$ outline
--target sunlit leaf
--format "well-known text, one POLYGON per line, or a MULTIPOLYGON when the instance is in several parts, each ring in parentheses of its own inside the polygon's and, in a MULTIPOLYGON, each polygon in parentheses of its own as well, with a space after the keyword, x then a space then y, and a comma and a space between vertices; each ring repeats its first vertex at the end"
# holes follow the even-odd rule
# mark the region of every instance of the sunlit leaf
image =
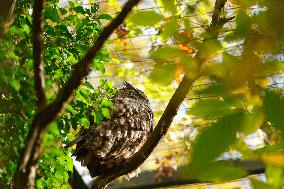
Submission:
POLYGON ((202 99, 198 101, 191 107, 188 113, 195 116, 199 117, 210 118, 223 116, 223 115, 231 113, 237 108, 242 107, 242 104, 240 99, 236 98, 227 98, 223 99, 215 98, 211 98, 209 99, 202 99))
POLYGON ((198 49, 200 57, 203 59, 208 60, 206 59, 214 58, 217 54, 218 50, 220 50, 222 46, 220 42, 221 41, 215 40, 211 40, 213 39, 209 40, 208 40, 202 43, 198 49))
POLYGON ((103 99, 102 100, 101 105, 105 107, 110 107, 110 108, 114 107, 113 103, 109 100, 105 98, 103 99))
POLYGON ((191 165, 192 171, 199 170, 202 172, 207 169, 207 165, 215 160, 226 150, 235 142, 236 138, 236 134, 240 126, 241 121, 243 116, 243 112, 239 112, 230 114, 220 119, 207 128, 202 131, 197 137, 192 147, 191 165))
POLYGON ((269 184, 276 188, 277 188, 277 189, 282 187, 284 183, 284 169, 279 167, 268 166, 267 165, 265 174, 269 184))
POLYGON ((194 173, 198 178, 198 179, 206 181, 211 181, 218 182, 227 180, 238 179, 246 175, 247 174, 245 170, 242 168, 231 165, 228 162, 224 161, 218 161, 216 162, 210 163, 206 165, 206 170, 203 170, 201 169, 194 173))
POLYGON ((94 118, 94 122, 97 124, 98 124, 103 120, 103 116, 102 113, 94 111, 91 113, 94 118))
POLYGON ((111 116, 108 108, 102 108, 101 111, 102 114, 105 118, 110 119, 111 116))
POLYGON ((261 154, 270 153, 275 153, 273 152, 279 153, 284 152, 284 142, 281 142, 277 144, 268 145, 263 147, 256 150, 257 153, 261 154))
POLYGON ((251 185, 253 189, 276 189, 276 188, 269 184, 265 182, 255 178, 251 178, 250 181, 251 185))
POLYGON ((95 68, 101 72, 101 73, 105 73, 105 68, 103 63, 98 61, 95 61, 94 64, 95 68))
POLYGON ((284 168, 284 152, 281 153, 277 152, 275 153, 263 153, 261 156, 261 160, 262 158, 263 162, 267 164, 275 167, 279 167, 284 168))
POLYGON ((255 76, 258 77, 262 77, 267 75, 271 75, 275 74, 282 73, 284 72, 284 63, 279 61, 272 61, 270 62, 262 63, 256 71, 255 76))
POLYGON ((168 60, 172 58, 177 57, 181 51, 177 48, 172 46, 164 46, 166 47, 162 47, 150 52, 150 57, 154 59, 163 60, 168 60))
POLYGON ((110 15, 106 14, 102 14, 98 16, 98 19, 103 19, 112 21, 111 20, 113 19, 110 15))
POLYGON ((243 122, 240 130, 246 134, 249 134, 255 131, 260 127, 264 120, 264 116, 262 112, 257 110, 256 111, 250 112, 245 113, 243 118, 243 122))
POLYGON ((89 128, 90 124, 89 120, 85 117, 81 118, 79 121, 83 126, 85 128, 89 128))
POLYGON ((157 64, 154 69, 150 74, 150 79, 154 82, 162 85, 166 85, 170 84, 173 80, 176 72, 176 65, 174 64, 157 64))
POLYGON ((174 14, 178 11, 177 10, 176 0, 161 0, 163 5, 164 9, 172 13, 173 14, 174 14))
POLYGON ((197 59, 192 58, 192 56, 187 53, 179 53, 180 63, 181 63, 185 73, 188 73, 188 77, 190 78, 194 78, 198 73, 199 75, 199 66, 196 60, 197 59))
POLYGON ((163 39, 164 40, 166 41, 169 37, 176 33, 178 28, 178 20, 174 17, 172 17, 168 20, 167 20, 163 28, 163 31, 161 35, 162 35, 163 39))
POLYGON ((152 26, 157 23, 161 21, 162 21, 163 17, 162 15, 152 10, 149 10, 145 11, 138 11, 133 14, 129 17, 129 21, 135 24, 145 26, 152 26))

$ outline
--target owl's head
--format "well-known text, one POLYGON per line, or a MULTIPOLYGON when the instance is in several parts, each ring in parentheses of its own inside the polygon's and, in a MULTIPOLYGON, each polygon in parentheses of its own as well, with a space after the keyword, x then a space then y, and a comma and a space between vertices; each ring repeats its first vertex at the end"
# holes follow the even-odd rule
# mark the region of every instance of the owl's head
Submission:
POLYGON ((132 85, 129 83, 125 81, 122 83, 126 86, 125 87, 118 90, 118 94, 116 95, 119 95, 121 97, 126 97, 133 98, 135 99, 144 101, 149 102, 148 98, 147 97, 144 92, 143 92, 140 90, 136 88, 132 85))

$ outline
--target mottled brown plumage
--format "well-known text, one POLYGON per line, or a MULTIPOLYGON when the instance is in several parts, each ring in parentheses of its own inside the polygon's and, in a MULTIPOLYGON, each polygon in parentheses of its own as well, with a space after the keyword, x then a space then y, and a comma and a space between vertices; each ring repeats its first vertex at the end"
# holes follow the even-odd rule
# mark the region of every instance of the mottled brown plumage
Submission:
POLYGON ((79 161, 88 168, 92 177, 98 176, 116 165, 121 163, 132 156, 136 152, 138 151, 147 139, 153 128, 153 113, 150 107, 149 101, 144 93, 126 82, 124 82, 125 87, 118 90, 115 96, 111 99, 115 107, 114 108, 111 113, 111 119, 102 121, 99 125, 92 125, 89 129, 85 129, 80 132, 77 139, 72 142, 77 144, 75 152, 72 154, 79 161))

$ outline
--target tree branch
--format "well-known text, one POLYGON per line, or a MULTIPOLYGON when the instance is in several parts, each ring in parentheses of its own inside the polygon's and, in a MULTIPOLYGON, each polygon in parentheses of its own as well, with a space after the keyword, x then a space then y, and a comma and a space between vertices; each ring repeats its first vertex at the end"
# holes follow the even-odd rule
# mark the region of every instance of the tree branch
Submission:
MULTIPOLYGON (((33 119, 31 128, 26 139, 26 144, 24 149, 21 154, 19 163, 17 171, 14 177, 14 188, 19 189, 33 188, 34 186, 35 177, 37 166, 39 156, 41 151, 40 148, 41 143, 46 130, 51 122, 52 121, 59 116, 60 112, 64 110, 64 106, 65 106, 72 95, 73 91, 79 87, 82 79, 86 76, 90 70, 91 65, 96 55, 104 43, 115 29, 120 25, 121 25, 126 17, 132 9, 140 0, 129 0, 125 5, 122 10, 119 14, 103 31, 96 41, 93 47, 91 47, 84 58, 75 65, 74 70, 72 74, 54 101, 50 104, 44 107, 37 112, 33 119)), ((41 8, 35 6, 35 9, 41 8)))
MULTIPOLYGON (((112 182, 109 187, 116 189, 120 188, 129 189, 154 188, 164 188, 176 186, 187 185, 193 185, 203 183, 212 183, 212 180, 201 180, 193 179, 189 177, 184 177, 187 175, 183 174, 189 171, 189 167, 188 163, 187 165, 177 167, 177 171, 174 176, 170 179, 166 178, 162 178, 158 182, 155 178, 156 170, 150 170, 144 171, 138 175, 140 177, 136 177, 130 180, 125 179, 117 181, 112 182)), ((265 172, 265 166, 263 162, 259 160, 221 160, 226 165, 240 168, 246 171, 247 174, 243 177, 252 176, 257 174, 261 174, 265 172)), ((235 179, 240 179, 240 177, 235 177, 235 179)), ((224 180, 227 181, 231 180, 224 180)))
POLYGON ((35 93, 37 98, 37 102, 39 109, 40 109, 46 105, 45 84, 44 72, 43 57, 44 45, 43 47, 44 42, 43 31, 43 0, 36 0, 33 7, 33 11, 32 18, 33 16, 32 35, 33 53, 34 67, 34 71, 35 89, 35 93))
POLYGON ((211 25, 218 25, 218 23, 221 17, 220 18, 221 11, 223 8, 227 0, 216 0, 213 13, 211 23, 211 25))
MULTIPOLYGON (((174 117, 192 85, 200 76, 199 74, 192 76, 186 74, 182 80, 180 84, 171 98, 163 114, 154 130, 148 139, 138 152, 136 153, 129 159, 124 163, 120 165, 114 167, 105 173, 97 177, 92 188, 93 189, 102 189, 106 187, 111 181, 118 177, 129 173, 133 171, 139 167, 150 155, 159 142, 166 134, 171 124, 174 117)), ((223 26, 224 22, 219 22, 221 10, 224 6, 226 0, 216 0, 214 11, 211 24, 206 32, 215 34, 213 36, 217 37, 217 33, 219 28, 223 26)), ((200 66, 204 63, 205 59, 200 57, 199 51, 195 57, 200 66)))
POLYGON ((117 177, 127 174, 131 172, 137 168, 146 160, 162 138, 164 137, 168 130, 171 124, 173 119, 177 112, 181 104, 185 98, 194 81, 198 78, 198 76, 193 79, 189 79, 186 75, 184 77, 177 89, 170 100, 164 112, 157 125, 151 134, 149 138, 138 152, 134 154, 131 158, 124 163, 115 167, 109 171, 99 176, 95 181, 94 185, 92 189, 100 189, 105 188, 107 184, 117 177))

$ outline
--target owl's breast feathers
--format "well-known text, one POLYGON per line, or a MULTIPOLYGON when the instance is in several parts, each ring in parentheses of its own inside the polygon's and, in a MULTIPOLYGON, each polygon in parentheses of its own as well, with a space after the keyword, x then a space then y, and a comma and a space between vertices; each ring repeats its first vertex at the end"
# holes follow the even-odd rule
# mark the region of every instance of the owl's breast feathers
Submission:
POLYGON ((76 150, 72 155, 83 164, 87 166, 92 177, 100 175, 109 169, 131 157, 134 153, 138 151, 147 139, 153 128, 153 113, 149 106, 149 103, 138 99, 117 97, 112 99, 115 106, 111 113, 111 119, 102 121, 99 125, 94 125, 89 128, 82 131, 73 143, 77 143, 76 150))

